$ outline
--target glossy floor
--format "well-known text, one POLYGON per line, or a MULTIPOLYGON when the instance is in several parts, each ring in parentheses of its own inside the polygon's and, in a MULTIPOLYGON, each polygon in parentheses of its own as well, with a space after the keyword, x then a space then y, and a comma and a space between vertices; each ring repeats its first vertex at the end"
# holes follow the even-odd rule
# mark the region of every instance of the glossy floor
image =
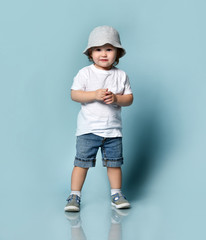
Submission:
POLYGON ((199 200, 199 206, 194 204, 198 202, 189 195, 180 193, 173 197, 169 195, 166 196, 156 193, 132 201, 132 209, 116 210, 110 206, 109 197, 104 198, 100 195, 93 197, 90 195, 84 195, 82 202, 80 213, 65 213, 63 209, 65 204, 64 198, 61 195, 55 194, 48 199, 47 192, 37 195, 29 194, 15 199, 7 200, 5 206, 1 210, 1 239, 9 240, 14 239, 20 239, 41 240, 45 239, 54 240, 70 240, 126 240, 166 240, 203 239, 204 234, 205 210, 200 207, 204 205, 204 200, 199 200))

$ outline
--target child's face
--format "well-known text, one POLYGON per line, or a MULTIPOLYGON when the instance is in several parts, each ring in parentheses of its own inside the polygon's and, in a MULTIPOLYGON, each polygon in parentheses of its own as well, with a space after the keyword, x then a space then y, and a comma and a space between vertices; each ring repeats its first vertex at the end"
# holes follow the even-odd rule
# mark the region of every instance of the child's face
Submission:
POLYGON ((111 45, 109 44, 108 44, 101 46, 92 48, 91 56, 94 63, 97 68, 104 70, 108 70, 112 68, 114 62, 115 62, 117 54, 117 49, 111 45))

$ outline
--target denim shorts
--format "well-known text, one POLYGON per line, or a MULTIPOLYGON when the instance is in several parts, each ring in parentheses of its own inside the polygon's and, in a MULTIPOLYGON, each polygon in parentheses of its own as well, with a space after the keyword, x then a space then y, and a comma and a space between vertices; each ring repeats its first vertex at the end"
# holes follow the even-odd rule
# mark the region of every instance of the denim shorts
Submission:
POLYGON ((95 167, 96 161, 96 156, 99 149, 100 147, 101 149, 102 159, 104 168, 105 167, 119 167, 123 164, 122 149, 122 137, 106 138, 92 134, 86 134, 78 136, 77 135, 76 148, 76 155, 74 163, 74 165, 79 167, 86 168, 95 167))

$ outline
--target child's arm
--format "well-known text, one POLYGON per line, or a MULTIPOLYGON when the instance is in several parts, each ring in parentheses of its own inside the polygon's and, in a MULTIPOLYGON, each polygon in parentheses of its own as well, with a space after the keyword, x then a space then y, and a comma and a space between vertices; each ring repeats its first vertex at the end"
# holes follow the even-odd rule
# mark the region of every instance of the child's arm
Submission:
POLYGON ((104 102, 107 104, 112 104, 112 103, 116 104, 120 106, 128 106, 132 104, 133 100, 133 94, 128 94, 122 95, 114 94, 111 92, 106 92, 106 96, 104 98, 104 102))
POLYGON ((88 103, 94 101, 104 101, 104 99, 105 95, 108 90, 109 89, 99 89, 95 91, 91 91, 75 90, 71 90, 71 96, 72 100, 80 103, 88 103))

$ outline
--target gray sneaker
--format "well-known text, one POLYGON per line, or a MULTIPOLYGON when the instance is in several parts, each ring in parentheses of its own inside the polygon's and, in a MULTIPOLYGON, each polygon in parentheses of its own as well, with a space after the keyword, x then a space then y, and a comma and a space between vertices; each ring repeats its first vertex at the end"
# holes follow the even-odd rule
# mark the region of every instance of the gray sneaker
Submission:
POLYGON ((121 194, 119 193, 117 193, 111 196, 111 202, 112 206, 114 206, 119 209, 128 208, 130 208, 130 204, 127 200, 125 196, 121 193, 121 194))
POLYGON ((67 211, 70 212, 76 212, 80 211, 80 201, 81 201, 79 196, 74 194, 73 194, 69 196, 67 200, 68 202, 65 207, 64 209, 67 213, 67 211))

